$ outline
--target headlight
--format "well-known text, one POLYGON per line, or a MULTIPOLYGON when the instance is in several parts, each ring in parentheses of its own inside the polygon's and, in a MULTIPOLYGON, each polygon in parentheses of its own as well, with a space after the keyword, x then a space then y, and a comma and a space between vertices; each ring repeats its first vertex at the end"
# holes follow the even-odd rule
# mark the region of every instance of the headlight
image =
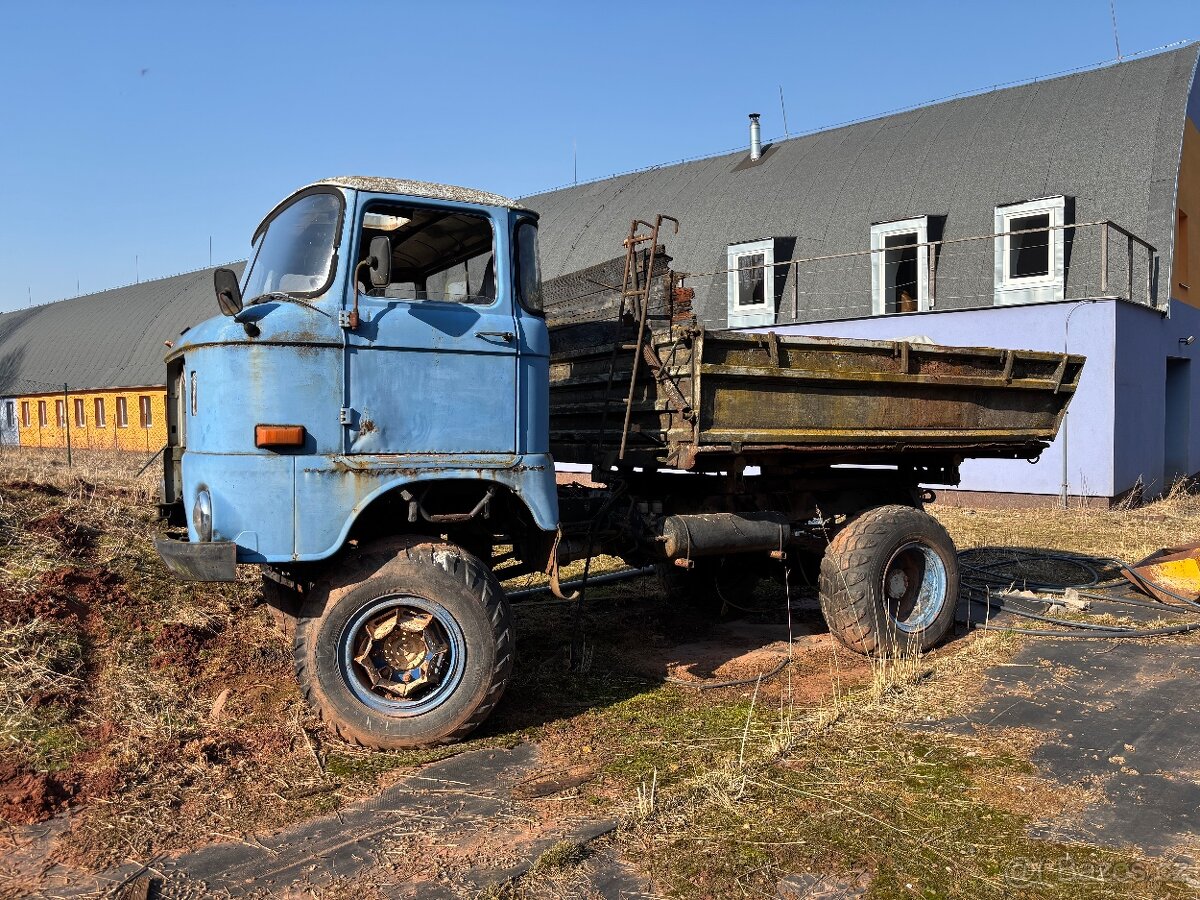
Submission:
POLYGON ((199 541, 208 542, 212 540, 212 510, 210 493, 205 489, 201 489, 198 493, 192 512, 192 523, 199 541))

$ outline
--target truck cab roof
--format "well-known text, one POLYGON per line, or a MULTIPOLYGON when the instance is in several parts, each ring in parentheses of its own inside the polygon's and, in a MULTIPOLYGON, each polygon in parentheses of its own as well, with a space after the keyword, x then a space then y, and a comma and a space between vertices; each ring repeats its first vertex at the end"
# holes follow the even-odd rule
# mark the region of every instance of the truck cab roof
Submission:
POLYGON ((438 200, 523 210, 528 209, 516 200, 490 192, 458 186, 412 180, 370 176, 338 176, 311 183, 291 193, 273 208, 261 222, 255 232, 256 237, 276 213, 298 195, 315 187, 330 186, 373 193, 382 193, 438 200))

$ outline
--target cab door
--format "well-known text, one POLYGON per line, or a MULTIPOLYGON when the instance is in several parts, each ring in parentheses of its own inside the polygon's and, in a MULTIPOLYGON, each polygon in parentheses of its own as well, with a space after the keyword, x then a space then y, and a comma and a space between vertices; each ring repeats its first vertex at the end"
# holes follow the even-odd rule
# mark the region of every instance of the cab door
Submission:
POLYGON ((358 259, 366 259, 371 238, 387 234, 392 248, 391 278, 386 286, 369 285, 369 272, 360 268, 359 327, 347 332, 346 371, 350 407, 346 414, 347 444, 350 453, 392 454, 493 455, 495 465, 509 464, 517 450, 517 329, 509 288, 511 277, 507 254, 498 252, 503 221, 484 208, 421 206, 392 202, 365 204, 358 259))

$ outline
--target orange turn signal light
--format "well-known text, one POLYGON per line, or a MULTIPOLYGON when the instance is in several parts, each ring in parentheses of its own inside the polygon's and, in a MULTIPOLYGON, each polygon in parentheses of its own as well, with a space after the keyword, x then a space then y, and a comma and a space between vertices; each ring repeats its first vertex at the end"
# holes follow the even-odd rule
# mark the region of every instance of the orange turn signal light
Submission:
POLYGON ((255 445, 259 448, 304 447, 306 432, 303 425, 274 425, 258 424, 255 428, 255 445))

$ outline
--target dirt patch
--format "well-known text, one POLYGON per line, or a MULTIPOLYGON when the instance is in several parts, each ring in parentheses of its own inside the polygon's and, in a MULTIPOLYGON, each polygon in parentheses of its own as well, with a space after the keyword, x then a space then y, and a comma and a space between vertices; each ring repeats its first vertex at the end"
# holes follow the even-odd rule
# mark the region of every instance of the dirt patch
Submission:
MULTIPOLYGON (((777 671, 789 655, 787 625, 737 621, 715 625, 701 640, 664 647, 643 647, 637 653, 635 671, 649 677, 665 677, 699 685, 710 681, 747 680, 751 689, 758 675, 775 675, 764 680, 760 687, 759 699, 777 697, 785 690, 795 702, 808 704, 827 701, 840 692, 870 680, 872 673, 871 660, 841 648, 829 634, 814 633, 802 625, 794 625, 790 647, 792 662, 790 668, 777 671)), ((746 689, 744 685, 729 690, 746 689)))
POLYGON ((22 491, 40 494, 45 496, 58 497, 64 496, 65 492, 61 489, 52 484, 25 480, 11 480, 3 482, 0 486, 5 492, 12 491, 22 491))
POLYGON ((96 568, 63 567, 42 575, 33 591, 28 593, 5 591, 0 604, 0 622, 21 623, 37 619, 56 621, 82 621, 103 604, 125 605, 128 601, 128 595, 120 578, 107 570, 96 568))
POLYGON ((190 673, 195 673, 199 668, 200 655, 210 646, 212 641, 221 631, 213 625, 195 625, 177 622, 164 624, 153 643, 153 654, 150 659, 150 667, 155 670, 174 667, 190 673))
POLYGON ((95 530, 70 519, 61 511, 56 510, 45 514, 26 523, 25 527, 27 531, 49 538, 60 544, 67 555, 82 556, 93 550, 98 534, 95 530))
POLYGON ((75 793, 73 785, 53 774, 39 773, 21 764, 9 762, 0 762, 0 819, 12 824, 32 824, 46 820, 65 807, 75 793))

